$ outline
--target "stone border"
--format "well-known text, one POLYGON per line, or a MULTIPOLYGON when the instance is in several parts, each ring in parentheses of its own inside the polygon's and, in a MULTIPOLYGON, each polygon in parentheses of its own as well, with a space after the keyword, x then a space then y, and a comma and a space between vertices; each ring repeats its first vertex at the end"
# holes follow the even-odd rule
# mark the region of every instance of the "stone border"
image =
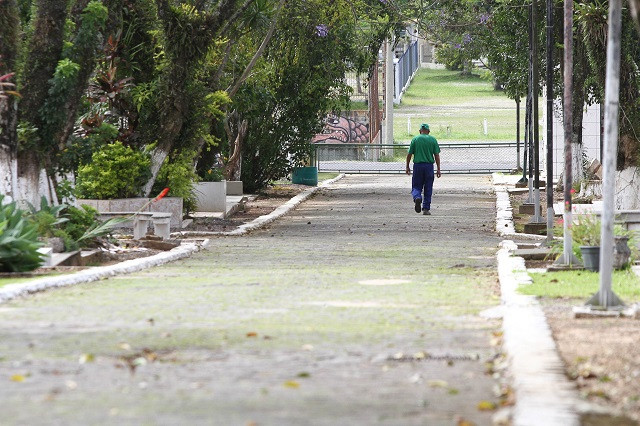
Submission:
MULTIPOLYGON (((18 297, 23 296, 52 288, 62 287, 95 281, 117 275, 132 273, 188 257, 204 248, 209 244, 210 240, 206 239, 202 244, 192 243, 184 244, 169 251, 143 258, 129 260, 113 265, 83 270, 75 273, 52 277, 46 277, 19 284, 9 284, 0 288, 0 304, 18 297)), ((325 181, 319 186, 311 188, 297 195, 267 215, 261 216, 250 222, 239 227, 235 231, 215 233, 181 232, 174 235, 187 236, 228 235, 243 235, 252 230, 261 228, 287 213, 319 190, 343 178, 346 174, 341 174, 335 178, 325 181)))
POLYGON ((214 236, 237 236, 244 235, 251 231, 262 228, 272 222, 288 213, 300 204, 318 191, 334 183, 343 178, 346 175, 343 173, 332 179, 324 181, 318 186, 310 188, 295 196, 285 203, 277 208, 269 214, 261 216, 248 223, 241 225, 233 231, 220 231, 216 232, 210 231, 183 231, 172 234, 172 236, 179 237, 214 236))
MULTIPOLYGON (((517 246, 512 240, 503 240, 497 255, 497 264, 501 293, 503 316, 503 346, 509 362, 509 370, 516 399, 516 403, 512 411, 512 424, 517 426, 524 425, 541 425, 576 426, 580 424, 579 406, 580 401, 577 389, 566 377, 564 364, 559 355, 544 313, 537 299, 533 296, 520 295, 517 291, 518 286, 531 283, 523 257, 511 256, 517 246)), ((496 229, 500 236, 527 238, 540 237, 532 235, 516 233, 513 223, 512 209, 506 187, 507 183, 495 178, 495 173, 493 178, 496 195, 496 229)))
POLYGON ((95 281, 113 276, 131 273, 157 266, 188 257, 192 254, 199 251, 208 245, 209 240, 206 240, 202 243, 188 243, 175 248, 167 252, 159 253, 152 256, 124 261, 114 265, 93 268, 80 271, 75 273, 52 277, 46 277, 19 284, 10 284, 0 288, 0 304, 15 298, 48 289, 68 286, 95 281))
POLYGON ((537 299, 533 296, 528 296, 517 293, 517 287, 532 282, 526 271, 524 258, 511 256, 512 251, 518 246, 512 241, 506 240, 501 243, 497 256, 499 277, 503 310, 503 346, 509 362, 509 371, 516 400, 512 413, 512 425, 546 425, 571 426, 580 424, 580 416, 578 412, 579 398, 577 389, 566 377, 564 364, 559 355, 544 313, 537 299))
POLYGON ((525 239, 540 240, 546 239, 546 236, 532 234, 516 233, 513 221, 513 209, 511 205, 509 196, 506 187, 509 183, 506 176, 494 173, 492 175, 492 180, 496 197, 496 230, 501 237, 513 237, 525 239))

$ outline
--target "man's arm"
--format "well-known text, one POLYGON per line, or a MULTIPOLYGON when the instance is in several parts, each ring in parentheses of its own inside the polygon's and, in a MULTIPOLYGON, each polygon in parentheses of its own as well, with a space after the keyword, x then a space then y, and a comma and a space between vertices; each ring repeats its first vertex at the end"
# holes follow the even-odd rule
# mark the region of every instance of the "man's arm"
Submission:
POLYGON ((409 153, 406 158, 406 174, 409 175, 411 174, 410 166, 410 162, 413 154, 409 153))
POLYGON ((434 154, 435 162, 436 160, 437 170, 436 175, 439 179, 441 176, 441 171, 440 158, 440 154, 434 154))

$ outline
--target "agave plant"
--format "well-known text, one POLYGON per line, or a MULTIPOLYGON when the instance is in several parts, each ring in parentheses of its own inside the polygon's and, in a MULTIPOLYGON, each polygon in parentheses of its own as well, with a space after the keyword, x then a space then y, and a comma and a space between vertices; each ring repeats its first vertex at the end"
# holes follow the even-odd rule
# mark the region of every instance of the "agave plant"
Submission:
POLYGON ((43 245, 38 241, 37 226, 24 217, 24 212, 17 207, 15 202, 4 205, 2 203, 4 196, 0 194, 0 271, 7 272, 21 272, 30 271, 39 267, 43 261, 43 255, 37 250, 43 245))

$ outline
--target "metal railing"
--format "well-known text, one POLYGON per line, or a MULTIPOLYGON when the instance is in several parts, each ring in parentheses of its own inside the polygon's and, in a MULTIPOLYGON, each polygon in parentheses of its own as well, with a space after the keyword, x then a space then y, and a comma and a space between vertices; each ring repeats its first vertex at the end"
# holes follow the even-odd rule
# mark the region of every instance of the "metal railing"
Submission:
MULTIPOLYGON (((319 171, 326 172, 357 173, 404 173, 409 144, 396 144, 392 145, 378 144, 339 144, 316 144, 316 150, 315 161, 319 171)), ((508 142, 470 142, 472 143, 439 144, 441 151, 441 173, 458 174, 480 174, 496 172, 511 172, 516 168, 517 162, 516 143, 508 142)))
POLYGON ((395 79, 394 92, 394 103, 400 103, 402 96, 409 85, 419 66, 418 44, 415 40, 408 48, 399 59, 397 63, 394 66, 395 79))

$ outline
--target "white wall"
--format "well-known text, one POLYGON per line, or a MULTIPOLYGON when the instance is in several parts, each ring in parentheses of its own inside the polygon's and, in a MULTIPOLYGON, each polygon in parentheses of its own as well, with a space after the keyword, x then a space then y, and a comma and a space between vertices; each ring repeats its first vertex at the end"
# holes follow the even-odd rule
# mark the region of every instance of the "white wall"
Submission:
MULTIPOLYGON (((583 149, 587 157, 590 159, 596 158, 600 161, 600 104, 594 104, 589 106, 585 105, 583 117, 583 149)), ((553 171, 554 179, 558 179, 564 169, 564 136, 562 114, 562 103, 559 99, 554 104, 553 135, 553 171)), ((546 103, 543 96, 541 101, 543 111, 541 121, 541 151, 540 155, 541 161, 541 168, 546 169, 546 159, 547 113, 546 103)))

